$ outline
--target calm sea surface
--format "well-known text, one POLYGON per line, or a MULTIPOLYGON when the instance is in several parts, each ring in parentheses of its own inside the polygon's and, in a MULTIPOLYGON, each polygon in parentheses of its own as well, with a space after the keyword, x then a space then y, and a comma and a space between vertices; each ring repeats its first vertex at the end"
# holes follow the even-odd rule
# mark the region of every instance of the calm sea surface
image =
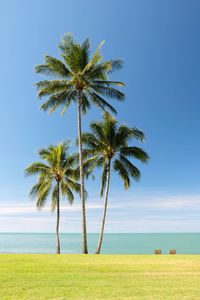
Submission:
MULTIPOLYGON (((178 254, 200 254, 200 233, 136 233, 130 233, 124 234, 104 234, 102 249, 102 253, 107 254, 153 254, 155 249, 161 249, 164 254, 168 253, 170 249, 176 249, 178 254)), ((0 233, 0 253, 55 253, 56 243, 55 234, 47 233, 42 234, 32 233, 0 233)), ((63 233, 60 234, 61 248, 61 253, 81 253, 81 234, 78 233, 74 234, 63 233)), ((97 246, 98 234, 88 234, 88 247, 90 253, 94 253, 97 246)))

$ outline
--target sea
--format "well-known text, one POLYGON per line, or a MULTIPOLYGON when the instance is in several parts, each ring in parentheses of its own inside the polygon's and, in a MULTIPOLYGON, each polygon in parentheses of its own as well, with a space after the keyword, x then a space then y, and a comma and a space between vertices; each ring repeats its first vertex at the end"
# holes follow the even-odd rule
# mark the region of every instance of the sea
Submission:
MULTIPOLYGON (((200 233, 105 233, 103 239, 101 254, 154 254, 155 249, 161 249, 163 254, 168 254, 171 249, 176 250, 176 254, 200 254, 200 233)), ((54 233, 0 233, 0 253, 35 253, 48 254, 55 253, 56 247, 56 237, 54 233)), ((80 233, 60 233, 61 253, 75 254, 81 253, 82 247, 82 237, 80 233)), ((88 233, 88 247, 89 253, 94 253, 97 245, 99 235, 95 233, 88 233)))

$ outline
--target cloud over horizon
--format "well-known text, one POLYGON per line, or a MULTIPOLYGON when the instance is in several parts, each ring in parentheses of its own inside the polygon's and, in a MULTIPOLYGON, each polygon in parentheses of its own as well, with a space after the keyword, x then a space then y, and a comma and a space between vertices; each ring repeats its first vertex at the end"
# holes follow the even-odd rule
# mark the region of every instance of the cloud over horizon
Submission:
MULTIPOLYGON (((140 191, 133 194, 129 193, 117 193, 117 195, 111 194, 109 201, 108 208, 105 232, 196 232, 200 231, 200 194, 172 194, 161 191, 152 191, 148 193, 140 191)), ((55 214, 51 213, 48 205, 39 211, 35 207, 35 202, 17 201, 1 202, 0 213, 0 224, 1 232, 55 232, 55 214)), ((81 232, 81 205, 75 202, 73 206, 65 204, 61 206, 61 232, 81 232)), ((86 206, 87 218, 87 224, 88 232, 99 232, 102 213, 103 211, 103 199, 88 199, 86 206)))

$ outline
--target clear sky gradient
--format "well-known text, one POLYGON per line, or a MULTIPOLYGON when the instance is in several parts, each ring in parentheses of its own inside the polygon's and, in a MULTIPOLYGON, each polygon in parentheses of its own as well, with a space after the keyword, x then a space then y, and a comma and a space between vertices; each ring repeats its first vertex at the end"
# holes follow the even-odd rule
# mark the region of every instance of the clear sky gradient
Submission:
MULTIPOLYGON (((72 32, 76 40, 81 41, 90 36, 92 51, 96 49, 102 40, 107 40, 101 49, 105 59, 122 58, 125 63, 123 70, 115 74, 111 78, 125 82, 126 102, 118 104, 112 101, 118 111, 118 118, 120 122, 137 127, 146 133, 146 143, 142 146, 149 154, 152 160, 146 165, 137 164, 142 173, 141 181, 132 185, 128 192, 124 191, 122 182, 114 175, 112 176, 106 228, 105 232, 177 232, 200 231, 200 106, 200 4, 199 0, 137 1, 102 0, 98 1, 87 0, 67 1, 49 1, 2 0, 0 4, 0 34, 1 38, 0 57, 0 129, 1 136, 0 159, 1 170, 0 175, 0 231, 51 232, 55 232, 55 215, 49 212, 49 203, 42 212, 36 211, 34 203, 28 197, 29 189, 37 178, 24 178, 23 170, 30 163, 37 160, 36 150, 67 138, 74 140, 77 134, 77 109, 73 105, 62 118, 58 111, 50 115, 39 110, 40 100, 36 97, 35 82, 45 78, 34 73, 34 65, 42 63, 44 53, 57 57, 59 53, 56 46, 65 32, 72 32)), ((103 203, 103 199, 99 199, 98 193, 100 188, 98 173, 95 181, 90 181, 86 184, 89 194, 87 202, 88 232, 99 232, 103 203)), ((71 209, 64 200, 61 227, 61 232, 81 232, 80 213, 80 201, 77 197, 71 209)), ((101 112, 95 108, 91 110, 83 121, 83 129, 87 131, 90 121, 101 119, 101 112)))

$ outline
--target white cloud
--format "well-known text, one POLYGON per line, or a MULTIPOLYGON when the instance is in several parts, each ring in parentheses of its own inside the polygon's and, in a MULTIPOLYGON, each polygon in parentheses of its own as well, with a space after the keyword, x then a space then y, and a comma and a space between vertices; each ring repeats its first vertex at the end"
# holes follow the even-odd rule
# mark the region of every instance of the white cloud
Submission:
MULTIPOLYGON (((145 192, 136 193, 118 193, 116 197, 110 195, 105 230, 107 232, 195 232, 200 231, 200 194, 170 194, 160 191, 157 191, 149 193, 145 192)), ((0 224, 1 232, 55 232, 55 225, 56 215, 51 213, 49 205, 45 206, 39 213, 35 206, 35 202, 19 201, 9 201, 7 202, 2 202, 0 206, 0 224)), ((81 207, 80 202, 70 206, 63 203, 61 207, 61 232, 81 232, 81 207)), ((86 206, 88 232, 99 232, 103 208, 104 199, 88 199, 86 206)))
POLYGON ((158 196, 156 192, 156 194, 142 195, 143 194, 131 195, 129 194, 128 196, 117 198, 112 197, 110 202, 114 203, 116 200, 117 204, 113 204, 109 206, 112 208, 128 208, 132 207, 136 208, 155 209, 177 209, 175 210, 184 209, 200 209, 200 194, 186 194, 180 195, 182 194, 172 195, 161 194, 158 196))
MULTIPOLYGON (((3 215, 8 215, 27 214, 34 214, 38 212, 49 212, 51 208, 47 207, 43 207, 43 208, 39 210, 33 205, 29 205, 27 204, 25 205, 21 203, 20 204, 16 206, 16 204, 15 202, 15 206, 8 206, 0 207, 0 217, 3 215)), ((67 211, 71 212, 76 211, 81 211, 81 205, 75 205, 71 206, 61 206, 61 211, 63 212, 67 212, 67 211)), ((93 204, 86 204, 86 209, 90 210, 101 209, 103 208, 103 205, 93 204)))

